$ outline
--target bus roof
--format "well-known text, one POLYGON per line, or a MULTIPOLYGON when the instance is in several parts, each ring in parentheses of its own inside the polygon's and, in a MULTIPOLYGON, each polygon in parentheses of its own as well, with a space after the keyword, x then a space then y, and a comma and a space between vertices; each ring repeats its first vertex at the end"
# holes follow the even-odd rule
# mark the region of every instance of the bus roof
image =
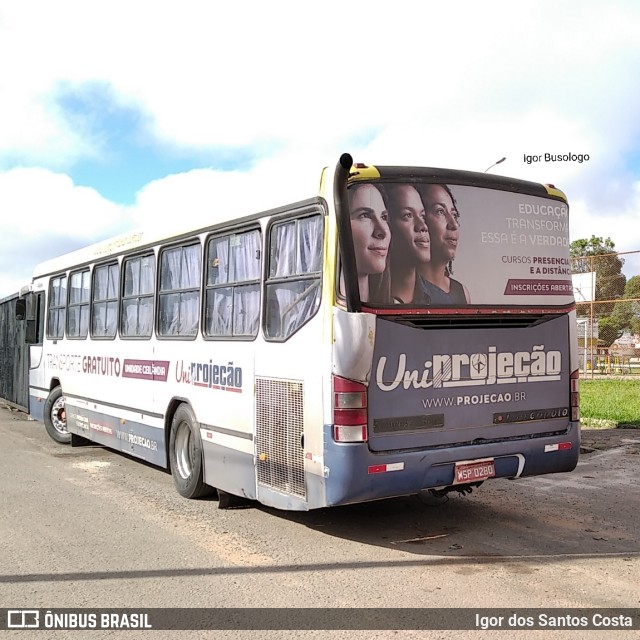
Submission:
POLYGON ((34 278, 61 271, 78 266, 92 263, 110 256, 114 257, 121 254, 154 246, 158 244, 204 233, 233 224, 242 225, 266 216, 271 216, 286 211, 318 203, 321 199, 316 197, 268 210, 236 218, 225 215, 225 217, 212 215, 211 223, 205 226, 195 227, 182 225, 171 228, 165 226, 153 229, 139 229, 121 234, 39 263, 34 267, 34 278))
POLYGON ((384 181, 401 180, 405 182, 427 182, 471 186, 508 191, 542 197, 549 197, 562 200, 567 203, 566 195, 552 184, 544 184, 498 175, 461 170, 426 167, 385 166, 367 165, 358 163, 353 166, 349 176, 349 182, 379 180, 384 181))

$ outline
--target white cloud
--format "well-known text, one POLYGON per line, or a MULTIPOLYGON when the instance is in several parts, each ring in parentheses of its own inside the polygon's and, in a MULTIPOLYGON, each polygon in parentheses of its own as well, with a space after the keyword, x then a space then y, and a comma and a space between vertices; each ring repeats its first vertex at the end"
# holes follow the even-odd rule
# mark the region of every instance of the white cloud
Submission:
POLYGON ((0 174, 0 210, 2 214, 2 233, 0 237, 0 296, 11 294, 30 281, 33 268, 39 262, 114 234, 129 225, 124 209, 104 199, 93 189, 74 185, 68 176, 37 168, 18 168, 0 174))
MULTIPOLYGON (((447 125, 461 119, 474 123, 476 112, 504 108, 515 111, 550 103, 566 111, 597 97, 600 82, 624 86, 623 78, 607 75, 613 55, 637 48, 638 8, 629 3, 606 5, 583 2, 520 2, 517 8, 506 2, 434 4, 421 2, 369 3, 366 8, 343 2, 327 2, 314 11, 294 2, 217 3, 189 1, 179 4, 114 1, 103 5, 78 1, 60 0, 55 3, 12 3, 6 11, 8 26, 0 52, 20 55, 20 70, 2 73, 16 94, 32 99, 51 90, 58 82, 108 81, 122 101, 137 104, 149 117, 157 137, 181 145, 247 145, 266 140, 298 141, 302 135, 337 141, 351 133, 422 118, 447 125)), ((49 125, 64 128, 51 112, 49 125)), ((620 71, 631 76, 633 68, 620 71)))
POLYGON ((0 174, 0 209, 7 214, 2 221, 5 231, 23 238, 35 233, 51 237, 61 236, 82 239, 117 229, 125 222, 123 209, 103 198, 94 189, 75 185, 67 175, 54 173, 45 169, 35 168, 18 168, 0 174))
POLYGON ((570 213, 570 234, 572 239, 589 238, 593 235, 604 239, 610 238, 614 241, 616 251, 625 252, 623 272, 629 277, 640 274, 640 180, 631 186, 629 201, 621 208, 616 201, 611 201, 605 209, 595 209, 583 199, 579 198, 572 201, 570 213))
MULTIPOLYGON (((319 183, 323 164, 321 154, 316 154, 305 160, 303 153, 297 153, 293 159, 289 153, 261 162, 248 172, 204 170, 195 170, 151 182, 138 193, 135 204, 131 209, 131 216, 138 226, 171 229, 192 229, 274 208, 316 196, 319 192, 319 183)), ((337 157, 331 156, 334 165, 337 157)))

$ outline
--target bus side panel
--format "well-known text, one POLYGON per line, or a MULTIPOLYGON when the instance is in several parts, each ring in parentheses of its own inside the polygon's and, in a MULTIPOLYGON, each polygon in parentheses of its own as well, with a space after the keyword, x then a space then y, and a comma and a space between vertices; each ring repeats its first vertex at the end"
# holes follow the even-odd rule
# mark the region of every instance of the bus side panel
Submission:
POLYGON ((166 459, 164 433, 163 429, 127 419, 120 418, 74 404, 83 402, 68 397, 66 401, 67 424, 68 430, 73 433, 105 446, 139 458, 156 465, 163 467, 167 466, 166 459))
MULTIPOLYGON (((253 442, 255 350, 260 341, 232 340, 201 340, 191 343, 172 341, 160 341, 156 347, 170 363, 171 399, 181 398, 191 406, 199 427, 203 451, 204 471, 204 482, 208 485, 235 495, 255 499, 255 475, 253 442)), ((160 398, 156 407, 158 412, 166 409, 170 398, 160 398)))
POLYGON ((256 499, 256 482, 252 439, 244 439, 217 433, 203 426, 201 430, 201 437, 203 445, 204 467, 204 482, 208 485, 235 495, 254 500, 256 499), (229 441, 230 446, 225 446, 213 441, 214 436, 218 440, 229 441))
POLYGON ((35 421, 44 422, 44 408, 46 397, 43 392, 44 391, 34 389, 30 384, 29 399, 29 414, 35 421))
POLYGON ((29 414, 36 420, 43 421, 44 417, 44 405, 49 392, 45 380, 45 360, 43 356, 43 345, 30 345, 29 348, 29 414))

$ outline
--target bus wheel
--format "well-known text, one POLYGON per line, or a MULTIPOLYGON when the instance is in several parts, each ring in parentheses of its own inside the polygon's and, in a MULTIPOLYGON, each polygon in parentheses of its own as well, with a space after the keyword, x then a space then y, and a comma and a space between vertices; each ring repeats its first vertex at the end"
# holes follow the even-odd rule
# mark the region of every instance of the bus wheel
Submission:
POLYGON ((202 497, 213 492, 213 488, 203 483, 203 456, 201 440, 196 425, 195 417, 192 410, 188 405, 182 404, 177 410, 173 418, 170 434, 170 462, 173 479, 178 492, 183 497, 191 499, 202 497))
POLYGON ((67 429, 65 402, 60 386, 55 386, 51 391, 45 403, 44 412, 44 422, 48 435, 57 442, 63 444, 68 444, 71 440, 71 435, 67 429))

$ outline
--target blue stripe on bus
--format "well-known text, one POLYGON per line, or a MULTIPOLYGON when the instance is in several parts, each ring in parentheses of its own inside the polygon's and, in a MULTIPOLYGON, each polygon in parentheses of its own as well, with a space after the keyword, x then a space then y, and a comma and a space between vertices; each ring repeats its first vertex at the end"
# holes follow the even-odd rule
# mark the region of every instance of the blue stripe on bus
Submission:
POLYGON ((120 418, 99 412, 66 404, 67 429, 72 433, 79 435, 104 446, 129 454, 166 469, 167 465, 164 429, 152 427, 141 423, 129 420, 122 422, 120 418))
POLYGON ((29 415, 35 420, 43 422, 44 420, 44 406, 45 402, 44 399, 34 395, 29 395, 29 415))

